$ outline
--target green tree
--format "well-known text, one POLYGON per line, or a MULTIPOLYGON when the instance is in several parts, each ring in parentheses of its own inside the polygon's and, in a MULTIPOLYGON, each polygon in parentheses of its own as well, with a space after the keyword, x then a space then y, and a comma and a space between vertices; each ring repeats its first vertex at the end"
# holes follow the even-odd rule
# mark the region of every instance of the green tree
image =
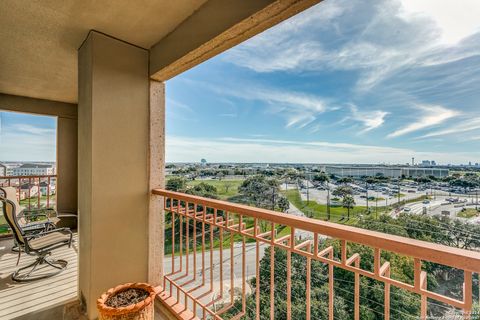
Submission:
POLYGON ((345 195, 342 200, 342 206, 345 208, 347 208, 347 220, 351 219, 350 218, 350 210, 354 208, 355 202, 354 198, 350 195, 345 195))
POLYGON ((185 178, 183 177, 173 177, 169 179, 168 178, 166 185, 166 189, 171 191, 182 192, 186 190, 187 182, 185 178))
POLYGON ((215 199, 218 198, 217 192, 217 188, 214 186, 210 184, 203 182, 202 182, 197 185, 191 188, 188 188, 185 192, 188 194, 190 194, 203 197, 211 198, 215 199))
POLYGON ((342 198, 347 195, 353 195, 353 191, 351 187, 345 186, 340 186, 333 190, 332 195, 337 196, 335 197, 340 197, 342 198))
POLYGON ((345 177, 338 179, 337 182, 343 184, 351 183, 354 182, 353 178, 349 177, 345 177))
POLYGON ((238 189, 239 192, 243 198, 243 201, 249 203, 253 203, 255 206, 260 207, 272 208, 275 204, 275 202, 278 197, 279 180, 273 179, 268 179, 263 175, 255 175, 244 180, 238 189))
POLYGON ((290 204, 287 198, 283 196, 280 196, 277 203, 278 207, 282 212, 286 212, 289 209, 290 205, 290 204))
POLYGON ((322 173, 318 174, 315 175, 312 180, 315 182, 319 182, 320 183, 323 185, 328 182, 330 181, 330 179, 327 174, 326 175, 323 171, 322 173))

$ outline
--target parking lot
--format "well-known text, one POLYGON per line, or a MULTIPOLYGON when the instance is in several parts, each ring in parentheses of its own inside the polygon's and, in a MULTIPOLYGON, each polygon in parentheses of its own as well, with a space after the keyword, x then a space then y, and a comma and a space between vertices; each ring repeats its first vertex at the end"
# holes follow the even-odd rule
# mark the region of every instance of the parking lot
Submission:
MULTIPOLYGON (((402 211, 417 214, 439 215, 441 214, 454 218, 465 208, 476 208, 477 195, 472 193, 466 194, 460 189, 451 189, 447 186, 439 184, 426 185, 422 185, 414 183, 403 183, 400 187, 400 193, 398 184, 388 183, 381 183, 368 186, 368 204, 371 208, 375 206, 382 207, 392 205, 399 201, 406 202, 416 199, 419 200, 408 203, 395 210, 393 208, 391 214, 394 216, 402 211), (427 200, 421 196, 428 196, 427 200)), ((330 204, 335 205, 341 205, 341 199, 336 200, 332 193, 337 188, 341 185, 333 182, 323 185, 315 185, 305 180, 300 191, 301 196, 304 201, 308 199, 316 202, 320 204, 327 204, 328 193, 330 196, 330 204)), ((367 206, 367 191, 364 183, 360 184, 358 181, 346 184, 353 190, 353 195, 356 206, 367 206)))

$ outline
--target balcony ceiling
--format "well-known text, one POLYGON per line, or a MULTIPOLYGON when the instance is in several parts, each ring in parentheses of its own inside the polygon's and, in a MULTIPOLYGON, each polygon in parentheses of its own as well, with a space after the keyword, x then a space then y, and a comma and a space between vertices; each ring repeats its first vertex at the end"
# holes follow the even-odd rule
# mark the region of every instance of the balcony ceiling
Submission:
POLYGON ((0 92, 10 94, 67 102, 77 102, 77 50, 91 28, 148 49, 173 30, 203 4, 207 0, 145 0, 141 1, 121 0, 88 0, 84 1, 63 0, 30 1, 22 0, 6 0, 0 2, 0 92))

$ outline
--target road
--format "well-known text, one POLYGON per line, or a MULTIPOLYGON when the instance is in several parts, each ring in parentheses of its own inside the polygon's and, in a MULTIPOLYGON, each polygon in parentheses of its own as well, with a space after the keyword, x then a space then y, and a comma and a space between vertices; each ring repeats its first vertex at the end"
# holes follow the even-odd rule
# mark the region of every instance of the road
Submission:
POLYGON ((411 213, 416 214, 421 214, 425 213, 432 216, 435 215, 440 215, 444 211, 448 211, 451 218, 456 218, 458 213, 464 208, 474 208, 475 204, 472 198, 464 195, 462 196, 454 197, 459 199, 459 203, 450 203, 445 200, 450 197, 447 196, 436 196, 434 200, 432 200, 428 203, 418 202, 412 203, 405 205, 405 208, 409 208, 411 213))
MULTIPOLYGON (((289 214, 302 217, 305 217, 305 214, 301 210, 296 207, 290 202, 290 206, 287 212, 289 214)), ((314 237, 312 235, 312 234, 306 231, 300 230, 296 229, 298 230, 295 230, 295 237, 298 239, 306 239, 314 237)))
MULTIPOLYGON (((229 292, 231 285, 231 253, 230 248, 223 248, 223 259, 220 261, 220 249, 213 249, 213 284, 214 288, 213 292, 208 293, 211 278, 210 257, 210 251, 205 250, 205 258, 204 262, 205 268, 205 285, 202 287, 202 253, 197 251, 196 256, 196 280, 193 280, 193 269, 194 257, 193 252, 190 252, 188 261, 189 265, 189 275, 185 277, 186 265, 186 255, 182 256, 183 271, 169 277, 174 280, 185 289, 190 290, 195 296, 204 295, 201 299, 202 302, 207 303, 217 298, 220 291, 220 262, 223 261, 223 293, 224 297, 230 297, 229 292)), ((233 253, 233 271, 234 288, 241 288, 242 282, 242 243, 235 243, 233 253)), ((245 247, 245 276, 247 280, 255 276, 256 270, 256 243, 247 243, 245 247)), ((171 273, 172 267, 172 257, 167 255, 164 260, 164 273, 167 274, 171 273)), ((262 259, 266 249, 270 247, 266 244, 260 242, 259 258, 262 259)), ((179 270, 180 262, 180 256, 175 256, 175 270, 179 270)), ((249 293, 252 289, 246 284, 246 292, 249 293)), ((169 288, 167 283, 167 289, 169 288)))

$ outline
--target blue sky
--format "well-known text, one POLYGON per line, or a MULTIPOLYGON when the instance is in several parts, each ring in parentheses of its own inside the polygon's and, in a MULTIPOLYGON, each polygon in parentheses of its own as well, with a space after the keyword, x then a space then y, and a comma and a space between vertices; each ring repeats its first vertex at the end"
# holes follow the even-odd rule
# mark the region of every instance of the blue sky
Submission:
POLYGON ((56 118, 52 117, 42 116, 11 112, 0 111, 0 161, 56 161, 56 118))
POLYGON ((167 161, 199 161, 202 157, 211 162, 403 163, 410 162, 412 156, 419 160, 428 159, 443 163, 480 162, 480 0, 461 0, 462 5, 450 0, 372 0, 368 1, 326 0, 314 7, 167 82, 167 161))
MULTIPOLYGON (((325 1, 167 82, 167 132, 166 160, 172 162, 192 162, 205 158, 210 162, 404 163, 415 157, 418 161, 429 159, 444 164, 480 162, 480 15, 480 1, 472 0, 434 0, 325 0, 325 1)), ((56 123, 54 118, 0 112, 0 160, 55 161, 56 123)))

